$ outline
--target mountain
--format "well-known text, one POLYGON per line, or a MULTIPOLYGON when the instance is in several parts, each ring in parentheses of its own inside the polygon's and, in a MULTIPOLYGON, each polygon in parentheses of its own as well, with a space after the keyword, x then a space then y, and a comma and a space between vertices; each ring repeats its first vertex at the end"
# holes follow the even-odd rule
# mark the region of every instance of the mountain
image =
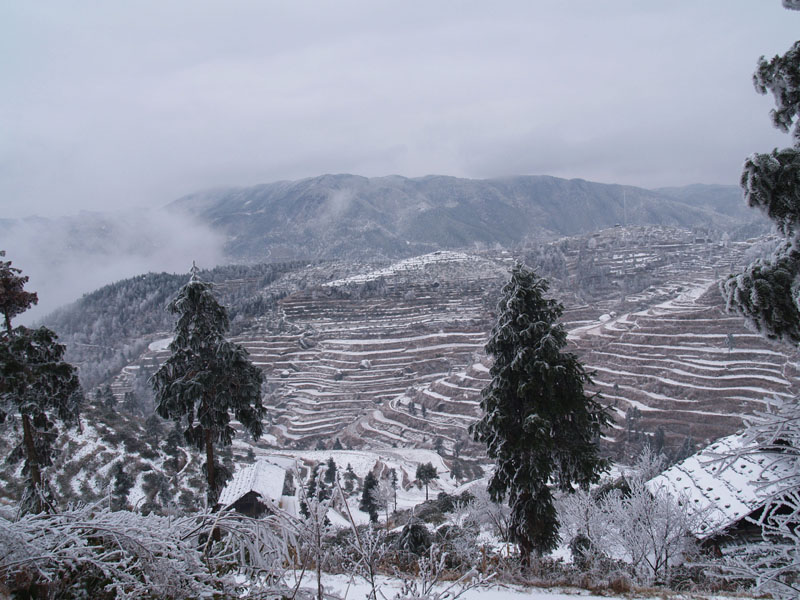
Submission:
MULTIPOLYGON (((513 251, 491 248, 480 251, 438 251, 407 259, 362 264, 341 260, 224 267, 202 273, 231 312, 234 339, 245 346, 266 376, 264 394, 269 416, 265 443, 283 448, 311 448, 338 440, 348 447, 441 447, 474 456, 465 427, 476 418, 480 391, 487 382, 489 361, 482 350, 494 320, 494 306, 512 260, 522 260, 552 281, 552 294, 566 305, 564 318, 572 348, 595 374, 596 388, 613 408, 617 424, 605 440, 617 455, 631 456, 648 436, 658 435, 674 454, 690 440, 701 442, 734 432, 741 426, 743 417, 762 407, 765 398, 784 395, 798 379, 794 360, 745 328, 742 318, 726 313, 716 282, 728 272, 739 270, 751 245, 700 231, 651 227, 617 227, 547 243, 533 243, 513 251)), ((102 288, 47 320, 69 347, 68 359, 78 365, 88 389, 108 381, 120 401, 132 391, 143 413, 152 412, 152 393, 147 379, 164 359, 174 320, 162 307, 187 277, 149 274, 102 288)))
POLYGON ((323 176, 296 181, 284 181, 245 188, 211 190, 190 195, 171 203, 169 210, 191 215, 226 238, 225 252, 234 260, 281 260, 305 258, 400 258, 440 249, 454 249, 498 244, 506 248, 524 241, 587 233, 619 224, 714 228, 730 231, 758 217, 752 211, 735 209, 727 186, 668 188, 669 193, 628 186, 601 184, 578 179, 568 180, 545 176, 524 176, 479 180, 439 176, 408 178, 397 176, 370 178, 344 174, 323 176))

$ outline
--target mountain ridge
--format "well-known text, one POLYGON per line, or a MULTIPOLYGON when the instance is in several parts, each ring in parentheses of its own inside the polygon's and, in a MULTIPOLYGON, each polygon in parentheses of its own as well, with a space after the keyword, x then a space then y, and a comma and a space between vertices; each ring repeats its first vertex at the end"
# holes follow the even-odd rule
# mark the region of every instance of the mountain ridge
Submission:
POLYGON ((711 199, 704 203, 701 188, 666 188, 666 192, 616 184, 603 184, 580 179, 562 179, 546 175, 505 177, 490 179, 468 179, 439 175, 410 178, 396 175, 370 178, 347 174, 327 174, 305 179, 202 191, 180 198, 169 204, 167 209, 190 215, 227 237, 226 252, 234 260, 329 258, 403 257, 438 249, 452 249, 484 244, 499 244, 506 247, 532 239, 545 239, 586 233, 620 224, 702 227, 730 230, 759 219, 752 211, 735 209, 734 186, 709 186, 711 199))

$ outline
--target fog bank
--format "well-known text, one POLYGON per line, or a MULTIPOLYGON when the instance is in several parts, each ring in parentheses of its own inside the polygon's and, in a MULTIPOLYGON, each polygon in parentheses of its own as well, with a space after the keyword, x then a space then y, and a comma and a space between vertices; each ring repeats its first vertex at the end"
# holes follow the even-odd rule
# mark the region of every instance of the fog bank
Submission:
POLYGON ((16 325, 30 325, 62 305, 75 301, 82 295, 112 282, 147 272, 188 272, 194 260, 200 268, 210 268, 224 263, 223 237, 188 217, 163 210, 146 211, 136 211, 108 213, 82 212, 76 215, 54 219, 34 218, 14 220, 0 220, 0 249, 7 250, 5 258, 31 278, 25 289, 38 292, 39 304, 14 320, 16 325))

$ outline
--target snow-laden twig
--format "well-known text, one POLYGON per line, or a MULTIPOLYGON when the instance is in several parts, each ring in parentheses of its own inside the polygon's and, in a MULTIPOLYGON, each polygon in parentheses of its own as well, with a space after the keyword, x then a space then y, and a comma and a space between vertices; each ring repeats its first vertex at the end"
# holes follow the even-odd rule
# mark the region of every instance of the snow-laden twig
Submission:
POLYGON ((287 554, 287 535, 277 522, 250 519, 234 513, 211 514, 204 513, 177 518, 152 515, 144 516, 126 511, 113 512, 99 504, 67 509, 63 513, 27 515, 14 522, 0 517, 0 577, 11 590, 27 590, 34 584, 66 597, 79 590, 90 590, 93 598, 197 598, 226 595, 241 586, 233 576, 242 574, 260 588, 282 589, 283 567, 287 554), (200 535, 209 534, 213 523, 220 528, 223 538, 204 555, 200 535))
POLYGON ((743 457, 755 458, 762 469, 755 480, 757 489, 765 498, 765 505, 759 516, 749 521, 761 527, 762 541, 729 549, 725 557, 724 576, 734 579, 748 579, 755 582, 757 590, 772 593, 775 597, 796 598, 800 593, 800 402, 795 398, 788 401, 776 399, 767 405, 767 409, 748 419, 741 447, 719 458, 724 470, 743 457))
POLYGON ((403 581, 401 589, 395 596, 393 600, 456 600, 469 590, 486 585, 495 575, 481 575, 477 570, 472 569, 447 585, 443 585, 447 555, 438 545, 434 544, 430 547, 428 556, 419 558, 417 562, 419 576, 415 578, 409 578, 396 571, 396 576, 403 581))

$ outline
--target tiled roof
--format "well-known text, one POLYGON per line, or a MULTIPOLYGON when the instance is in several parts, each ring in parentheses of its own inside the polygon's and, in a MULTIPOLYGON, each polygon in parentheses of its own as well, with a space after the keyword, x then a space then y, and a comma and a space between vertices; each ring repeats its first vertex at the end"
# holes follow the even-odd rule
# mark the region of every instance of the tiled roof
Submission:
POLYGON ((701 523, 694 533, 701 540, 720 533, 764 505, 771 494, 776 491, 776 482, 786 475, 792 463, 780 460, 779 455, 758 452, 748 453, 741 452, 745 442, 742 434, 736 434, 721 439, 648 481, 647 486, 652 491, 663 488, 681 503, 687 502, 690 512, 702 514, 701 523))
POLYGON ((282 468, 264 461, 258 461, 239 470, 235 473, 232 479, 221 493, 219 499, 219 505, 226 506, 232 504, 250 491, 258 493, 262 499, 272 502, 276 507, 280 503, 286 471, 282 468))

